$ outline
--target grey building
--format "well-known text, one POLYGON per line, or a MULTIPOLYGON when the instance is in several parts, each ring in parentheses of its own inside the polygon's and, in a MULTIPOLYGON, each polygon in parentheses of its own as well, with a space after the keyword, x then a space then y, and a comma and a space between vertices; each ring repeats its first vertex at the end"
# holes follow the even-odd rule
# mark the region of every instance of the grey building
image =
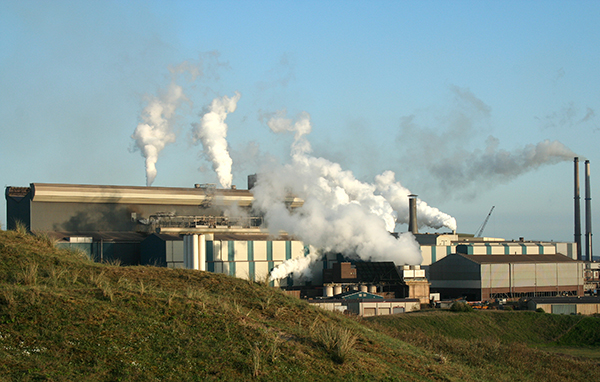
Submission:
POLYGON ((431 287, 431 292, 439 292, 443 299, 465 297, 470 300, 488 300, 496 298, 515 298, 529 296, 551 296, 562 295, 583 296, 583 279, 584 263, 560 254, 536 255, 469 255, 460 253, 447 256, 431 265, 429 270, 431 287))

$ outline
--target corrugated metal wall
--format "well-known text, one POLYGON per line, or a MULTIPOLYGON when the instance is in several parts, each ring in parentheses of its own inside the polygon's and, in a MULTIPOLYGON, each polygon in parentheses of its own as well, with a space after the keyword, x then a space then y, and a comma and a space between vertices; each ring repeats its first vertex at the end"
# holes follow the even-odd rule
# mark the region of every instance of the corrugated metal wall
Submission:
MULTIPOLYGON (((213 258, 212 264, 207 265, 207 269, 214 269, 214 273, 223 273, 240 278, 256 280, 264 280, 268 275, 272 269, 286 260, 305 256, 305 248, 302 242, 298 241, 230 241, 212 240, 213 258)), ((281 284, 284 286, 289 284, 289 280, 282 280, 281 284)))

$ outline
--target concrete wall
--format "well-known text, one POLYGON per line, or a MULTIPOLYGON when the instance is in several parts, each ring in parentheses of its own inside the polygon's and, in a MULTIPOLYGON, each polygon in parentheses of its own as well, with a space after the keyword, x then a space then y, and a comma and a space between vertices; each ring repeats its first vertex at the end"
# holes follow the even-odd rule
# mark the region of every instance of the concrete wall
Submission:
POLYGON ((479 265, 459 255, 450 255, 429 267, 429 273, 432 290, 439 288, 456 288, 460 287, 471 288, 481 288, 481 275, 479 265))

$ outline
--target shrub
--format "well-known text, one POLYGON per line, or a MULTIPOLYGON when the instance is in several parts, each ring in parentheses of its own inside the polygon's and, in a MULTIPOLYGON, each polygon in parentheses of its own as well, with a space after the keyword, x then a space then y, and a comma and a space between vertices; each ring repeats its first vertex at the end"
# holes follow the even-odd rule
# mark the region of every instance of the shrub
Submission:
POLYGON ((545 313, 544 309, 540 307, 541 308, 537 308, 535 311, 539 313, 545 313))
POLYGON ((469 312, 473 310, 471 306, 464 302, 458 301, 457 301, 453 303, 450 309, 451 311, 456 312, 469 312))

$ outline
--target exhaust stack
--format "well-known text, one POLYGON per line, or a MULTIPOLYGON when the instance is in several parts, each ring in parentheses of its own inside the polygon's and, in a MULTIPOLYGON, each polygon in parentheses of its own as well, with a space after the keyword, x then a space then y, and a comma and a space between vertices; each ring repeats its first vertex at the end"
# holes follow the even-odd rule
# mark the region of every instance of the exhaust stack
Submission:
POLYGON ((576 251, 577 255, 577 260, 582 260, 581 241, 581 228, 580 205, 580 199, 579 176, 579 158, 575 156, 574 161, 574 241, 577 247, 576 251))
POLYGON ((585 229, 586 261, 593 262, 592 237, 592 228, 591 205, 591 198, 590 175, 590 168, 589 159, 584 162, 585 166, 585 204, 586 222, 585 229))
POLYGON ((409 200, 409 226, 408 228, 409 232, 413 233, 414 234, 418 234, 417 213, 417 195, 413 194, 412 194, 408 196, 409 200))

